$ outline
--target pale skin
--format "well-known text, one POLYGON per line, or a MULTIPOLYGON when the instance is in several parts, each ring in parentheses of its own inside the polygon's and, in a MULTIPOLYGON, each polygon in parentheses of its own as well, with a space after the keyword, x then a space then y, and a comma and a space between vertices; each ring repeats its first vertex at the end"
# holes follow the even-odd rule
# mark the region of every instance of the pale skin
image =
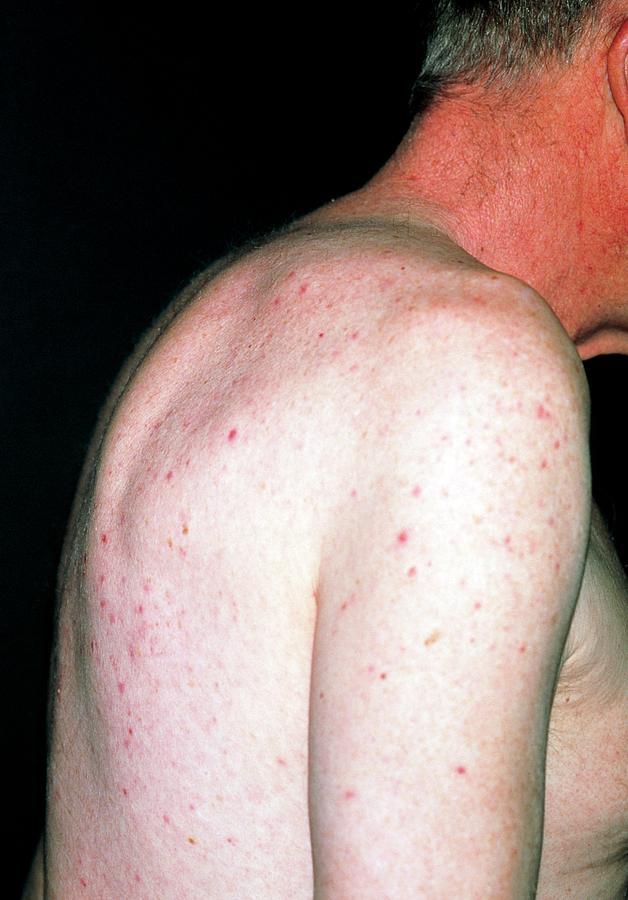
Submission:
POLYGON ((253 253, 212 269, 144 341, 105 407, 79 490, 62 565, 45 856, 38 853, 24 897, 297 898, 621 898, 626 882, 627 791, 626 584, 601 518, 591 507, 588 450, 588 397, 580 359, 628 351, 628 7, 568 68, 546 73, 509 104, 472 88, 436 107, 415 127, 390 163, 361 191, 330 204, 253 253), (561 673, 564 650, 575 652, 561 673))

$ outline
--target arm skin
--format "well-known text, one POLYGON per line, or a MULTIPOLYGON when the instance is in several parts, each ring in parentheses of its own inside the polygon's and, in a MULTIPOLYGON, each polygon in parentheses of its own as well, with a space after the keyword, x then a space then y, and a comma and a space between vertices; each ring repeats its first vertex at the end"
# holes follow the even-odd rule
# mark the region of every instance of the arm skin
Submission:
POLYGON ((525 296, 508 306, 508 315, 436 315, 427 340, 410 322, 377 367, 377 388, 366 392, 377 426, 364 431, 355 462, 359 498, 342 509, 325 551, 313 661, 310 752, 310 807, 316 900, 403 898, 532 898, 535 894, 542 845, 545 755, 554 683, 582 577, 590 520, 587 387, 574 348, 547 308, 525 296))

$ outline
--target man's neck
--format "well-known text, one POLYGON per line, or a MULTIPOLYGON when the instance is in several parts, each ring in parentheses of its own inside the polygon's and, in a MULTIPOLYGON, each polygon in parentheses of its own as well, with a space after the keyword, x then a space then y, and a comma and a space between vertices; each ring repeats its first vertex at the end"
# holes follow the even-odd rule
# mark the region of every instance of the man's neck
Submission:
POLYGON ((625 300, 625 266, 620 265, 627 223, 624 199, 617 195, 617 184, 626 184, 626 159, 617 132, 624 124, 609 117, 606 79, 601 68, 585 80, 576 68, 551 81, 551 105, 542 90, 532 91, 524 101, 498 106, 487 96, 481 100, 460 96, 435 105, 409 134, 394 157, 362 192, 368 201, 412 215, 427 207, 436 210, 435 221, 443 226, 452 239, 484 264, 522 279, 545 297, 585 357, 599 352, 628 352, 628 312, 625 300), (612 331, 613 326, 627 329, 624 335, 612 331), (624 169, 618 180, 618 166, 624 169))

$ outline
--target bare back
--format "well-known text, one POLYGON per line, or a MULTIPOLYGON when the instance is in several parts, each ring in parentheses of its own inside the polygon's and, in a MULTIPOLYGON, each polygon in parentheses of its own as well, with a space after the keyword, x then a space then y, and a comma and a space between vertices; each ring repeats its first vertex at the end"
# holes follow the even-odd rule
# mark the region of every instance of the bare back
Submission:
MULTIPOLYGON (((355 476, 360 436, 368 432, 385 440, 386 364, 395 354, 394 334, 408 279, 421 282, 427 314, 422 352, 431 353, 429 319, 479 285, 490 292, 491 276, 463 253, 456 259, 431 232, 408 233, 367 223, 350 229, 303 227, 209 274, 148 337, 125 371, 102 418, 79 491, 62 567, 52 714, 46 865, 48 897, 126 897, 307 898, 313 893, 308 771, 313 658, 322 564, 329 555, 330 524, 360 508, 362 486, 355 476)), ((355 601, 350 593, 337 599, 339 612, 355 601)), ((462 303, 459 317, 469 316, 469 305, 462 303)))

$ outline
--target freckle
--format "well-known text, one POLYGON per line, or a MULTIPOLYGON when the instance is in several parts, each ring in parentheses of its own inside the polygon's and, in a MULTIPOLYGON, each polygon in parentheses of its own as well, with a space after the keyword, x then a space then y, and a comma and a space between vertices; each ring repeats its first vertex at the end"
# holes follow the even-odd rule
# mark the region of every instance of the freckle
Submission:
POLYGON ((547 419, 551 418, 551 415, 544 406, 543 404, 539 404, 537 408, 537 419, 547 419))
POLYGON ((519 653, 525 653, 527 648, 527 645, 524 643, 520 645, 519 649, 519 653))
POLYGON ((412 578, 416 576, 417 572, 417 571, 416 567, 411 567, 408 571, 407 573, 408 577, 412 578))
POLYGON ((397 542, 400 544, 405 544, 408 540, 408 535, 407 531, 403 530, 397 536, 397 542))
POLYGON ((347 608, 349 604, 348 601, 344 601, 341 605, 340 609, 342 610, 340 611, 345 611, 347 608))
POLYGON ((347 800, 351 800, 355 798, 356 794, 355 790, 349 789, 348 789, 344 791, 344 799, 347 800))
POLYGON ((457 774, 463 775, 466 774, 466 768, 463 766, 457 766, 456 769, 457 774))
POLYGON ((198 842, 197 841, 194 837, 188 837, 188 843, 194 845, 198 842))
POLYGON ((232 443, 235 439, 237 435, 237 429, 233 428, 234 429, 231 429, 228 435, 228 441, 232 443))
POLYGON ((102 533, 100 539, 102 544, 105 545, 108 543, 108 536, 106 533, 102 533))
POLYGON ((171 538, 168 538, 167 543, 168 547, 172 549, 173 547, 173 542, 171 538))
POLYGON ((425 639, 424 644, 425 646, 429 646, 433 644, 439 640, 442 634, 437 630, 435 630, 425 639))
POLYGON ((182 532, 185 536, 186 535, 189 533, 189 529, 188 525, 184 524, 182 528, 182 532))
POLYGON ((119 692, 121 695, 124 694, 125 688, 125 683, 123 682, 118 682, 118 688, 119 692))
POLYGON ((171 469, 166 475, 166 479, 167 481, 171 481, 173 477, 173 472, 171 469))
POLYGON ((421 487, 418 485, 413 488, 412 492, 412 496, 417 497, 421 495, 422 491, 421 487))

